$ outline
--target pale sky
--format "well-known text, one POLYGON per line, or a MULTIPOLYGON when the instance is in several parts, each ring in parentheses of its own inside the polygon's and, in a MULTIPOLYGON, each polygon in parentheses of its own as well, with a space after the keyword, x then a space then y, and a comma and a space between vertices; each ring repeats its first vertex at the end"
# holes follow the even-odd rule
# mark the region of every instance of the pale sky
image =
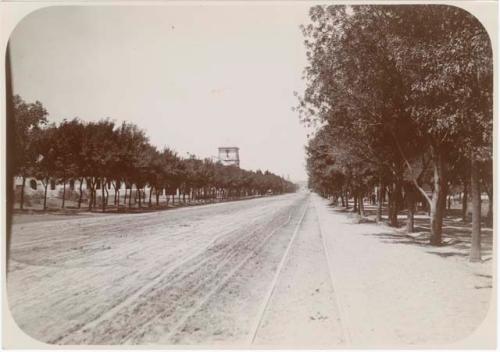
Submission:
POLYGON ((49 120, 54 121, 76 117, 87 121, 108 117, 120 122, 124 120, 135 123, 147 132, 151 143, 159 147, 168 146, 185 156, 188 151, 200 157, 216 156, 218 146, 234 145, 240 148, 241 167, 247 169, 266 169, 297 181, 306 179, 304 146, 306 142, 306 130, 291 109, 298 102, 292 92, 303 92, 304 84, 301 78, 306 62, 302 36, 299 25, 307 22, 308 6, 301 4, 245 5, 203 5, 104 7, 50 7, 33 13, 20 22, 11 37, 11 50, 14 92, 29 102, 40 100, 50 113, 49 120))

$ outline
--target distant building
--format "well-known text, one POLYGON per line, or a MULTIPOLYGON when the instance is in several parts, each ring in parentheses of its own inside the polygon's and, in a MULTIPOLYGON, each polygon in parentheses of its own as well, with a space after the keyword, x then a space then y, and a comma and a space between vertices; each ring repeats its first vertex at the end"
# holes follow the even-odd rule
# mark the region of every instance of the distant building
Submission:
POLYGON ((220 162, 224 165, 235 165, 239 167, 240 165, 239 152, 239 148, 237 147, 219 147, 218 150, 218 158, 220 162))

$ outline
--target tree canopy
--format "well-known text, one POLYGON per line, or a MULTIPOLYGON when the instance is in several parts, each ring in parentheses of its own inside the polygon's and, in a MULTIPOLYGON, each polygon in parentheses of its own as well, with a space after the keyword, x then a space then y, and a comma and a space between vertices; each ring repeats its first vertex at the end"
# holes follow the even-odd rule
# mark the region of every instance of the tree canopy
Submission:
MULTIPOLYGON (((17 133, 13 156, 17 156, 15 174, 23 177, 23 190, 25 177, 35 177, 43 182, 45 189, 44 209, 46 205, 47 188, 50 180, 65 183, 74 180, 86 181, 89 210, 97 206, 98 191, 101 191, 101 204, 104 211, 108 203, 108 191, 104 184, 113 184, 116 193, 123 183, 130 189, 129 206, 131 205, 132 187, 138 191, 139 208, 147 186, 150 191, 149 206, 154 192, 157 205, 161 194, 172 195, 179 192, 191 199, 212 199, 218 194, 224 197, 238 197, 254 195, 277 194, 295 191, 296 187, 293 183, 268 171, 263 172, 245 170, 235 166, 226 166, 208 159, 199 159, 192 155, 187 158, 181 158, 174 150, 167 148, 159 149, 151 144, 145 132, 135 125, 128 123, 117 124, 109 119, 103 119, 96 122, 84 122, 77 118, 49 124, 46 118, 47 112, 39 101, 28 105, 18 96, 14 96, 14 118, 17 133)), ((82 202, 82 189, 79 204, 82 202)))
POLYGON ((466 173, 474 162, 483 162, 492 167, 492 99, 493 75, 491 42, 486 31, 476 18, 461 8, 439 5, 391 6, 370 5, 354 6, 325 5, 310 8, 310 22, 302 27, 308 60, 304 75, 307 85, 305 91, 299 97, 298 111, 304 124, 320 126, 316 135, 308 144, 308 166, 311 186, 319 191, 334 194, 348 190, 352 194, 365 193, 375 186, 389 193, 389 202, 394 206, 391 223, 396 226, 398 210, 402 210, 402 194, 415 192, 429 205, 431 216, 431 244, 441 244, 442 221, 446 197, 453 183, 459 183, 453 172, 458 171, 466 173), (464 159, 468 167, 456 167, 464 164, 464 159))

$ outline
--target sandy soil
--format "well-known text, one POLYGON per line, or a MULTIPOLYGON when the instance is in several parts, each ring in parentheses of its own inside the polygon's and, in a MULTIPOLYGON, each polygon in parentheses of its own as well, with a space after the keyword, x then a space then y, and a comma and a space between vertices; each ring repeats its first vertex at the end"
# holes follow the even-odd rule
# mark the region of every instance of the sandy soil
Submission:
POLYGON ((60 220, 65 221, 70 220, 76 218, 80 218, 80 219, 84 218, 93 217, 106 216, 106 214, 85 212, 79 212, 81 213, 61 214, 44 213, 26 214, 14 214, 12 223, 17 225, 18 224, 26 224, 36 222, 40 222, 60 220))
POLYGON ((313 204, 309 204, 297 236, 293 243, 277 282, 275 290, 264 313, 255 337, 254 344, 265 347, 285 346, 289 348, 299 347, 306 348, 346 347, 346 340, 336 300, 335 291, 328 269, 326 253, 323 244, 316 209, 313 204))
MULTIPOLYGON (((305 199, 304 194, 297 194, 154 213, 104 216, 63 221, 50 221, 14 225, 12 233, 12 250, 8 276, 8 298, 12 313, 19 326, 31 336, 48 343, 71 344, 168 343, 178 341, 178 330, 185 328, 181 323, 197 312, 192 309, 214 296, 221 297, 233 294, 231 290, 223 290, 231 279, 247 275, 253 270, 240 270, 251 261, 257 267, 266 251, 261 251, 265 244, 267 252, 280 251, 280 241, 269 242, 273 237, 286 239, 291 231, 277 231, 291 223, 305 199)), ((273 260, 264 260, 266 267, 258 269, 272 276, 273 260)), ((265 289, 265 283, 259 271, 255 277, 265 289)), ((206 325, 215 325, 209 316, 206 325)), ((248 299, 259 299, 256 293, 248 299)))
POLYGON ((493 283, 491 247, 484 263, 470 264, 461 253, 468 250, 463 242, 437 248, 383 225, 358 222, 356 218, 331 208, 326 201, 315 195, 298 194, 140 214, 108 215, 61 220, 17 223, 13 227, 12 250, 7 283, 10 309, 19 326, 27 333, 41 341, 58 344, 163 344, 244 347, 340 347, 436 346, 456 341, 470 334, 481 322, 488 308, 493 283))
POLYGON ((350 346, 378 348, 404 345, 410 347, 432 347, 457 342, 471 334, 483 320, 489 307, 492 291, 492 267, 491 254, 481 263, 469 263, 466 256, 449 254, 458 252, 453 246, 433 247, 418 241, 410 241, 401 233, 387 226, 370 223, 358 224, 356 220, 328 206, 328 202, 317 196, 313 196, 331 260, 330 267, 339 302, 342 307, 342 319, 350 337, 350 346))

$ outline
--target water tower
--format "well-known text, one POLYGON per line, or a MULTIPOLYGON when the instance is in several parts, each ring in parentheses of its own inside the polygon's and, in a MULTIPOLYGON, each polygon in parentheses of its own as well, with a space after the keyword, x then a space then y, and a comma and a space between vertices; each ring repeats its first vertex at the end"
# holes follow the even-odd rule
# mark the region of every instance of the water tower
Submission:
POLYGON ((218 158, 220 162, 224 165, 236 165, 238 168, 240 164, 239 153, 239 148, 237 147, 219 147, 218 150, 218 158))

